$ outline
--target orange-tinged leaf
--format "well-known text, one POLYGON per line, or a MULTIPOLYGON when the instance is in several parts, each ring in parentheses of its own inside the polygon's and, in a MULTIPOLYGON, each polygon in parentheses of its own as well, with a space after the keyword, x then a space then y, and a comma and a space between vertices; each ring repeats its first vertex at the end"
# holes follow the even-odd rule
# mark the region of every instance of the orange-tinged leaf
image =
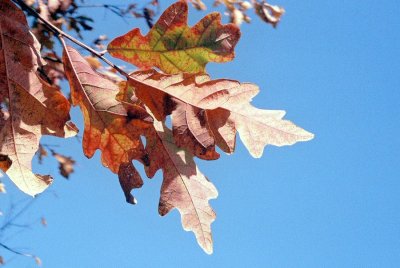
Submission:
POLYGON ((69 137, 77 134, 77 129, 72 123, 68 122, 70 105, 68 101, 57 88, 50 85, 40 79, 37 70, 44 62, 40 57, 39 49, 40 45, 30 32, 23 12, 10 1, 0 1, 0 98, 2 113, 0 124, 0 154, 8 157, 7 164, 1 163, 0 167, 21 190, 28 194, 33 195, 40 193, 52 182, 51 176, 32 174, 32 159, 39 146, 39 141, 42 135, 52 135, 60 137, 69 137))
MULTIPOLYGON (((63 59, 66 71, 66 74, 71 86, 71 93, 73 105, 79 105, 84 117, 84 130, 82 146, 85 154, 88 158, 92 157, 97 149, 101 149, 101 157, 103 165, 119 175, 130 174, 131 164, 132 159, 136 159, 142 162, 146 162, 146 154, 139 135, 144 134, 144 129, 152 125, 152 119, 145 109, 137 105, 130 105, 128 111, 123 104, 116 99, 119 90, 117 85, 94 71, 86 60, 72 47, 64 46, 63 59)), ((127 180, 120 177, 120 180, 127 180)))
POLYGON ((134 29, 122 36, 115 38, 108 46, 107 50, 112 56, 131 63, 141 68, 146 68, 157 67, 165 73, 174 74, 183 72, 192 73, 196 73, 205 72, 205 67, 208 62, 226 62, 234 59, 234 48, 240 37, 240 30, 233 24, 222 25, 220 21, 221 17, 219 13, 211 13, 198 22, 195 26, 191 27, 187 26, 188 7, 186 1, 178 1, 165 10, 157 22, 146 36, 143 36, 138 28, 134 29))
POLYGON ((183 228, 187 231, 193 231, 199 244, 206 253, 211 254, 213 250, 213 244, 211 230, 211 223, 215 220, 216 214, 209 205, 208 200, 216 198, 218 193, 214 186, 199 170, 194 161, 193 156, 187 151, 176 146, 174 143, 171 131, 160 122, 154 119, 154 129, 150 129, 147 138, 146 150, 149 154, 150 164, 146 169, 146 174, 152 178, 158 169, 162 169, 163 173, 163 180, 159 205, 159 213, 163 216, 174 208, 178 209, 181 215, 183 228))

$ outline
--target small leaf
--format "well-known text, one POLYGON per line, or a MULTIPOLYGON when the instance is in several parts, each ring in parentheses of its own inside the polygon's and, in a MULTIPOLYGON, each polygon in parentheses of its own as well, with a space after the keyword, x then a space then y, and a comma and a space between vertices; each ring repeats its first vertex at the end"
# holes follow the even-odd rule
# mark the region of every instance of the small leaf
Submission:
POLYGON ((205 72, 205 65, 209 62, 224 62, 231 61, 234 57, 234 48, 240 37, 240 31, 234 24, 220 25, 220 13, 212 13, 208 15, 191 28, 187 25, 188 7, 186 1, 178 1, 165 10, 157 22, 146 36, 142 36, 138 28, 132 30, 126 34, 112 40, 107 49, 112 56, 131 63, 141 68, 146 68, 157 67, 161 70, 166 73, 174 74, 182 72, 194 73, 205 72))
POLYGON ((65 156, 61 154, 56 153, 55 151, 51 150, 54 157, 59 163, 59 169, 60 173, 64 178, 68 179, 70 174, 74 172, 74 166, 76 162, 70 157, 65 156))
POLYGON ((141 188, 143 184, 143 181, 140 175, 136 169, 131 162, 129 163, 125 163, 121 165, 118 174, 121 187, 124 193, 126 198, 126 202, 130 203, 131 204, 137 204, 137 200, 136 199, 131 193, 132 189, 141 188))
POLYGON ((0 182, 0 193, 6 193, 7 192, 5 187, 4 183, 0 182))
POLYGON ((44 147, 40 144, 39 143, 39 148, 37 152, 38 156, 38 160, 39 164, 42 164, 43 160, 43 157, 46 157, 48 154, 44 147))
POLYGON ((275 28, 280 21, 281 17, 285 12, 284 8, 275 5, 271 5, 264 1, 262 3, 254 2, 254 6, 256 14, 265 22, 270 24, 275 28))
POLYGON ((41 221, 40 221, 42 225, 42 226, 47 227, 48 224, 46 219, 43 217, 41 217, 41 221))
POLYGON ((42 262, 40 258, 36 256, 34 257, 35 263, 39 266, 43 265, 42 264, 42 262))

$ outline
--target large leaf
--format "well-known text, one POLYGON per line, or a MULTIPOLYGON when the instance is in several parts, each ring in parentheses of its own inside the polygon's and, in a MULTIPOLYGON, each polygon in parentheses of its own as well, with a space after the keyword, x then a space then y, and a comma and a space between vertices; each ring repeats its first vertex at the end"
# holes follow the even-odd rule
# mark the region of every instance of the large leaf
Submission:
POLYGON ((214 186, 199 170, 194 161, 192 154, 185 150, 176 146, 174 143, 171 131, 160 122, 156 120, 154 122, 154 129, 150 129, 147 138, 146 150, 149 154, 150 164, 146 169, 146 174, 152 178, 158 169, 162 169, 163 173, 163 180, 159 205, 159 213, 163 216, 174 208, 178 209, 181 215, 183 228, 188 231, 193 231, 199 244, 208 254, 212 253, 213 249, 211 229, 211 224, 217 217, 207 201, 217 197, 218 193, 214 186))
POLYGON ((135 91, 135 96, 147 105, 153 113, 157 120, 164 120, 166 116, 172 112, 173 134, 177 145, 188 149, 199 158, 210 160, 218 159, 219 155, 215 150, 215 141, 208 125, 208 120, 205 116, 204 110, 209 109, 214 109, 220 107, 224 102, 228 101, 229 93, 226 88, 230 82, 229 80, 224 80, 206 81, 209 77, 205 75, 177 74, 178 75, 166 75, 157 73, 154 69, 146 71, 141 71, 131 74, 129 82, 130 88, 135 91))
POLYGON ((180 72, 197 73, 205 71, 205 65, 209 62, 226 62, 234 59, 234 48, 240 37, 240 31, 234 24, 221 25, 219 13, 212 13, 206 16, 191 28, 187 25, 188 7, 186 1, 179 1, 167 8, 147 35, 143 36, 138 28, 134 29, 122 36, 115 38, 108 46, 107 50, 113 56, 133 64, 141 68, 146 68, 157 67, 165 73, 175 74, 180 72))
MULTIPOLYGON (((285 111, 258 109, 250 104, 253 97, 258 94, 259 90, 256 85, 236 82, 236 86, 229 89, 230 96, 227 102, 221 105, 221 107, 215 110, 210 110, 206 111, 207 116, 214 134, 219 142, 227 145, 231 153, 234 149, 234 137, 237 129, 242 141, 253 157, 257 158, 261 157, 265 146, 270 145, 280 146, 291 145, 297 142, 311 140, 315 135, 297 126, 290 121, 281 119, 285 116, 285 111), (222 113, 230 113, 225 124, 219 122, 222 113)), ((219 146, 223 149, 225 147, 219 146)))
POLYGON ((39 146, 39 141, 42 135, 52 135, 62 137, 74 136, 77 132, 76 126, 68 122, 70 105, 68 101, 57 88, 51 86, 40 79, 37 70, 43 63, 39 50, 40 45, 30 32, 23 12, 9 0, 0 1, 0 100, 1 104, 0 137, 0 146, 1 150, 0 167, 21 190, 28 194, 33 195, 40 193, 51 183, 52 179, 49 175, 36 175, 32 173, 32 159, 39 146))
POLYGON ((261 157, 264 147, 269 144, 278 146, 291 145, 299 141, 306 141, 314 138, 312 134, 296 126, 292 122, 282 119, 285 114, 285 111, 258 109, 250 104, 251 100, 259 91, 258 87, 253 84, 224 79, 212 80, 206 75, 193 75, 187 74, 167 75, 158 73, 154 70, 135 72, 131 74, 129 82, 136 95, 140 99, 151 109, 158 120, 163 120, 167 114, 172 113, 172 121, 174 128, 174 136, 176 143, 190 149, 197 156, 204 158, 198 152, 197 147, 202 146, 206 153, 212 152, 214 143, 227 153, 234 152, 236 132, 239 132, 242 140, 253 157, 261 157), (188 142, 187 132, 191 134, 192 140, 188 142), (190 143, 196 143, 195 147, 190 143))
MULTIPOLYGON (((133 170, 132 160, 136 159, 145 163, 147 158, 140 136, 148 126, 152 126, 152 119, 145 109, 137 105, 130 105, 128 110, 121 102, 115 100, 119 90, 117 85, 94 71, 86 60, 72 47, 64 46, 63 60, 66 72, 71 88, 71 94, 73 105, 79 105, 84 119, 83 150, 86 157, 91 158, 97 149, 101 149, 101 157, 103 165, 108 168, 113 172, 120 175, 121 186, 130 185, 129 181, 136 178, 137 174, 133 170)), ((130 190, 123 188, 129 202, 133 202, 133 197, 129 195, 130 190)))

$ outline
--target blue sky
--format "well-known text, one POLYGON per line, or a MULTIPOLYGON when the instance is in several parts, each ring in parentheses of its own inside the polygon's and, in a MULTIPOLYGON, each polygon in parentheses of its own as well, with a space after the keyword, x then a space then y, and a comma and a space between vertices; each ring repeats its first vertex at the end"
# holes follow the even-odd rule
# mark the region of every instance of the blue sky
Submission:
MULTIPOLYGON (((400 5, 398 1, 315 1, 279 0, 272 2, 284 6, 287 12, 276 30, 262 23, 253 15, 253 24, 242 26, 242 37, 237 47, 235 61, 225 64, 212 64, 207 68, 213 78, 228 78, 257 83, 262 90, 252 103, 261 108, 287 110, 287 118, 315 134, 314 140, 289 147, 267 147, 262 159, 252 159, 239 140, 236 153, 214 162, 197 161, 202 171, 209 177, 219 190, 219 198, 210 202, 217 213, 217 220, 212 224, 214 239, 214 255, 208 256, 197 246, 193 234, 182 230, 179 213, 174 211, 162 219, 157 213, 157 209, 161 179, 160 173, 135 193, 139 203, 135 206, 128 205, 125 201, 116 176, 101 166, 98 152, 91 161, 84 158, 78 143, 73 139, 64 141, 54 138, 46 138, 46 143, 63 144, 58 151, 73 156, 79 163, 69 182, 55 174, 55 183, 18 222, 29 223, 44 215, 49 223, 45 229, 38 224, 9 240, 9 245, 35 253, 42 259, 45 267, 263 267, 400 267, 400 140, 397 136, 400 130, 400 60, 400 5)), ((131 19, 128 25, 112 14, 97 10, 82 11, 95 17, 98 32, 85 35, 88 41, 103 33, 112 38, 120 35, 137 26, 148 31, 143 22, 131 19)), ((8 204, 26 198, 6 180, 9 194, 1 197, 1 210, 7 210, 8 204)), ((57 174, 57 166, 52 160, 46 160, 46 166, 34 166, 43 173, 57 174)), ((9 267, 35 267, 34 263, 21 257, 13 260, 9 267)), ((206 13, 191 10, 189 17, 191 25, 206 13)), ((72 113, 76 122, 82 122, 76 108, 72 113)), ((164 9, 168 1, 162 1, 164 9)))

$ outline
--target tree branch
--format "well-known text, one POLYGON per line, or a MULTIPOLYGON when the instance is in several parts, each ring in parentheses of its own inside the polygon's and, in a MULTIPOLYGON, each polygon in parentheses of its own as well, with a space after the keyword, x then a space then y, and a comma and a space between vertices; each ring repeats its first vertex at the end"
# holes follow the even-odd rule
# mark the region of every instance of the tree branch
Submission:
POLYGON ((36 256, 28 253, 21 252, 11 248, 8 246, 0 242, 0 246, 5 249, 15 254, 27 257, 33 258, 37 258, 36 256))
POLYGON ((103 57, 101 53, 95 50, 89 46, 80 41, 64 32, 58 28, 50 22, 44 18, 38 13, 33 9, 27 5, 25 3, 23 0, 12 0, 16 3, 24 10, 25 10, 38 19, 51 31, 61 40, 63 44, 65 47, 65 43, 62 38, 66 38, 88 51, 90 52, 97 57, 116 70, 122 75, 128 78, 129 76, 127 73, 110 61, 104 57, 103 57))

